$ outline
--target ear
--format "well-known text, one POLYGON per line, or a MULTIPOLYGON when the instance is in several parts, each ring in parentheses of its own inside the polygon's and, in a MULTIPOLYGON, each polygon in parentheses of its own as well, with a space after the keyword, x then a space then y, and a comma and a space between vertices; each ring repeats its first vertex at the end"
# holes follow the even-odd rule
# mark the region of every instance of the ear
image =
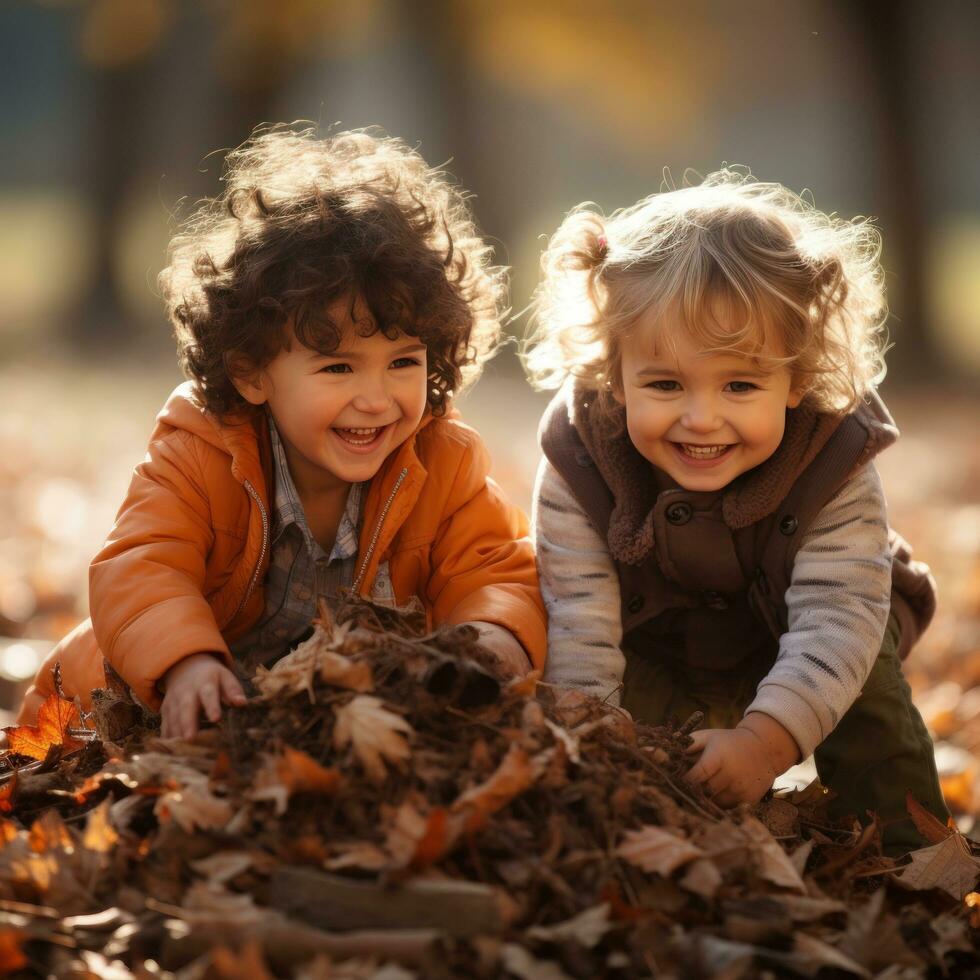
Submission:
POLYGON ((806 392, 803 388, 794 387, 790 389, 787 398, 787 407, 793 409, 797 408, 800 404, 806 392))
POLYGON ((266 372, 262 370, 258 370, 240 353, 234 352, 226 356, 225 365, 229 376, 235 388, 245 401, 255 406, 263 405, 268 399, 266 372))

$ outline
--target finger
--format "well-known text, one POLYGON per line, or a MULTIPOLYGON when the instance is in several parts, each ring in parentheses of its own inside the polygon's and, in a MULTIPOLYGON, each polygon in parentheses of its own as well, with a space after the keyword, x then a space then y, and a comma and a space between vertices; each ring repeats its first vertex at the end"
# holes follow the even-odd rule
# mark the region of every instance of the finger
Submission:
POLYGON ((700 730, 695 732, 690 736, 691 740, 691 744, 684 751, 688 754, 695 754, 699 753, 703 750, 711 732, 708 730, 700 730))
POLYGON ((181 702, 178 707, 178 718, 175 733, 185 740, 190 740, 197 734, 198 724, 199 703, 196 697, 189 697, 181 702))
POLYGON ((172 712, 165 698, 161 708, 161 736, 164 738, 171 738, 175 735, 172 717, 172 712))
POLYGON ((221 700, 226 704, 238 706, 244 705, 247 701, 244 691, 240 682, 231 672, 223 672, 220 677, 221 700))
POLYGON ((201 686, 198 695, 201 704, 208 719, 212 722, 217 722, 221 716, 221 704, 218 688, 214 682, 209 682, 201 686))
POLYGON ((706 783, 716 776, 719 770, 718 766, 710 759, 706 759, 703 755, 692 767, 688 772, 685 777, 688 782, 695 783, 706 783))

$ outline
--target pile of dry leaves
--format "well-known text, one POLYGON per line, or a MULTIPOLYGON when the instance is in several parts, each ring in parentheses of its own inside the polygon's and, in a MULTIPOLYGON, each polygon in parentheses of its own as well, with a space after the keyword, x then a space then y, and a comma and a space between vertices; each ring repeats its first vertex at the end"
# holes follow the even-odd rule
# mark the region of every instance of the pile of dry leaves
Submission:
POLYGON ((846 976, 890 978, 980 976, 980 863, 969 840, 910 805, 916 822, 934 843, 900 864, 880 855, 876 828, 829 828, 821 812, 822 794, 805 792, 726 814, 684 782, 686 730, 635 726, 621 713, 585 696, 525 679, 502 684, 468 627, 422 635, 422 619, 358 601, 319 621, 312 637, 270 670, 259 669, 249 703, 191 742, 159 739, 156 722, 114 678, 87 716, 54 695, 34 729, 12 729, 0 779, 0 974, 29 976, 226 978, 288 976, 309 978, 512 977, 516 978, 846 976))

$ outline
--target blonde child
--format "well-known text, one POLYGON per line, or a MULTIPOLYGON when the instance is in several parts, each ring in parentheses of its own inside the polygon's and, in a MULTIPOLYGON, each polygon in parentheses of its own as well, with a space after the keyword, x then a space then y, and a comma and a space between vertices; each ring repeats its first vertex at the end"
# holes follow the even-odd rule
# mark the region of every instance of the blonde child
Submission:
POLYGON ((607 218, 586 205, 570 213, 545 252, 526 364, 540 386, 561 387, 541 423, 542 449, 532 522, 549 625, 547 680, 619 701, 637 718, 655 724, 705 711, 705 728, 695 734, 690 777, 724 805, 758 801, 781 773, 812 752, 823 783, 835 792, 835 814, 881 815, 888 849, 903 850, 922 843, 905 810, 906 789, 943 821, 947 817, 927 732, 910 698, 899 662, 935 609, 931 577, 888 528, 882 488, 872 460, 898 433, 873 388, 882 375, 884 305, 878 236, 867 222, 837 221, 784 188, 725 169, 696 186, 656 194, 607 218))
POLYGON ((228 154, 223 194, 205 203, 175 238, 160 282, 188 382, 175 389, 161 413, 108 540, 90 568, 90 617, 53 651, 26 697, 20 720, 29 722, 52 689, 52 665, 61 662, 65 692, 83 697, 104 682, 103 656, 149 706, 161 709, 163 735, 193 736, 202 710, 214 722, 225 705, 245 702, 240 676, 282 655, 308 631, 320 597, 334 599, 342 587, 391 605, 419 597, 432 624, 472 622, 505 671, 525 671, 543 661, 547 634, 526 520, 488 477, 489 458, 479 436, 454 417, 452 397, 475 379, 496 345, 502 281, 459 193, 401 142, 358 131, 317 139, 312 132, 275 127, 228 154))

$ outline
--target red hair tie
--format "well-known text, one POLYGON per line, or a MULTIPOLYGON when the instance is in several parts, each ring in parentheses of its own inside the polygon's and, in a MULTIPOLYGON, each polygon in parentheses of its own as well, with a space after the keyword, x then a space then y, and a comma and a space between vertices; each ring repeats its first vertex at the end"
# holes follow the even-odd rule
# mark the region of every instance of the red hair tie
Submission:
POLYGON ((598 242, 600 258, 604 259, 608 252, 608 241, 606 235, 600 235, 597 240, 598 242))

